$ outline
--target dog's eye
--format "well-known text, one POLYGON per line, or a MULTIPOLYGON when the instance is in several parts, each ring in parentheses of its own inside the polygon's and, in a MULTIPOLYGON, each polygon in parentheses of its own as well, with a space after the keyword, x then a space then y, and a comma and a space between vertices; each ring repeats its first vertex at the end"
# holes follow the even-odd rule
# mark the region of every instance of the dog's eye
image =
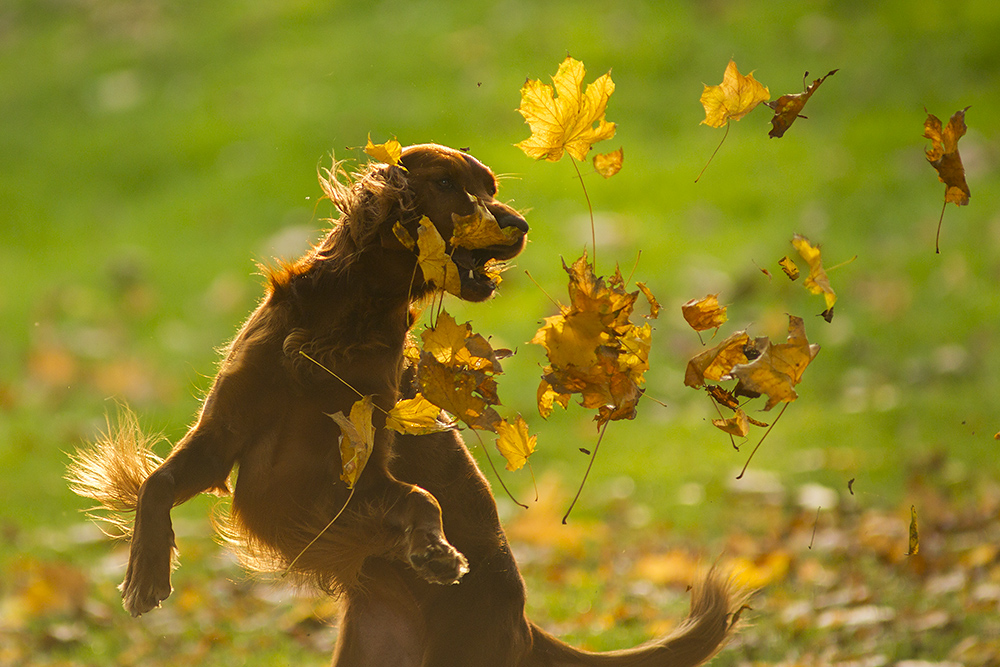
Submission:
POLYGON ((437 183, 439 187, 443 189, 448 190, 454 189, 454 183, 449 177, 446 177, 438 179, 437 183))

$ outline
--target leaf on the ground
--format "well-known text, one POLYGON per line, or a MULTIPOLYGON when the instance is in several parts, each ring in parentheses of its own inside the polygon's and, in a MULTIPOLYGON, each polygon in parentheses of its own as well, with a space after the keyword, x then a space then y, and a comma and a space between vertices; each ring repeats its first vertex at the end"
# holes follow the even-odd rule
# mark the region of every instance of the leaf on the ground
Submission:
POLYGON ((740 74, 734 61, 730 60, 725 71, 722 83, 714 86, 705 85, 700 100, 705 109, 706 117, 701 123, 717 128, 724 126, 731 120, 739 120, 761 103, 769 99, 770 95, 768 88, 755 80, 752 72, 745 76, 740 74))
POLYGON ((797 280, 800 274, 798 266, 788 256, 784 256, 778 263, 788 278, 793 281, 797 280))
POLYGON ((704 351, 689 360, 685 374, 685 385, 695 388, 701 387, 708 380, 718 381, 728 377, 734 366, 747 363, 749 360, 746 354, 746 348, 750 341, 749 335, 744 331, 739 331, 732 334, 713 348, 704 351))
POLYGON ((424 398, 422 394, 418 393, 414 398, 399 400, 393 408, 388 412, 386 420, 386 427, 401 433, 415 435, 421 435, 450 429, 452 425, 441 420, 441 408, 424 398))
POLYGON ((623 148, 607 153, 595 155, 593 161, 594 167, 597 172, 606 179, 610 178, 619 172, 623 165, 623 148))
POLYGON ((366 396, 353 404, 348 418, 341 412, 329 415, 341 429, 340 446, 342 465, 341 479, 346 482, 349 488, 353 488, 366 465, 373 449, 375 428, 372 423, 372 415, 373 407, 372 396, 366 396))
POLYGON ((460 295, 461 289, 461 282, 457 266, 446 252, 446 245, 439 232, 430 219, 425 216, 419 222, 417 245, 419 250, 418 261, 425 281, 456 296, 460 295))
POLYGON ((401 157, 402 147, 400 143, 394 138, 382 144, 373 144, 369 133, 367 143, 364 149, 365 153, 377 161, 391 165, 399 165, 401 157))
POLYGON ((803 319, 789 315, 787 342, 775 345, 765 338, 762 346, 757 346, 761 354, 751 362, 732 367, 731 375, 740 381, 734 393, 738 395, 767 395, 768 399, 764 410, 770 410, 779 403, 794 401, 797 397, 794 387, 800 382, 805 369, 819 351, 819 345, 809 343, 806 337, 803 319))
POLYGON ((559 161, 565 151, 578 161, 583 161, 594 143, 614 137, 616 125, 605 120, 605 109, 615 86, 608 72, 582 90, 585 68, 581 61, 566 57, 553 78, 554 87, 537 80, 527 80, 521 90, 521 103, 518 109, 531 129, 531 137, 516 144, 530 157, 537 160, 559 161))
POLYGON ((718 304, 718 293, 708 295, 701 299, 692 299, 681 306, 682 314, 687 323, 696 331, 701 331, 717 329, 728 320, 727 308, 718 304))
POLYGON ((780 138, 800 115, 803 108, 810 97, 823 82, 839 70, 835 69, 819 79, 815 79, 803 93, 783 95, 773 102, 764 102, 775 112, 771 121, 772 127, 768 137, 775 138, 780 138))
POLYGON ((537 441, 537 436, 529 435, 527 423, 519 414, 513 425, 504 420, 496 425, 497 437, 496 446, 506 461, 506 468, 510 471, 515 471, 523 467, 535 449, 537 441))
POLYGON ((809 266, 810 272, 803 284, 811 293, 823 295, 827 306, 822 315, 829 323, 833 316, 833 308, 838 298, 830 285, 828 277, 823 267, 819 245, 814 246, 807 238, 795 233, 792 244, 809 266))
POLYGON ((452 213, 452 218, 454 225, 453 237, 449 240, 452 246, 470 249, 479 249, 497 245, 508 246, 519 242, 524 235, 524 231, 512 225, 501 229, 495 217, 477 197, 474 212, 466 216, 462 216, 452 213))

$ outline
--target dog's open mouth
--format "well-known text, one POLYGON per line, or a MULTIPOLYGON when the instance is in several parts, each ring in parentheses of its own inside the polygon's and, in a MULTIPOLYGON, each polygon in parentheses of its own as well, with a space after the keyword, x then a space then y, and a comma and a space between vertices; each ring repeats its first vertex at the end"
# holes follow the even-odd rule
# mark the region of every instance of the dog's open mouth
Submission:
POLYGON ((490 297, 495 291, 500 281, 500 273, 509 267, 507 261, 518 255, 524 247, 524 234, 519 241, 509 246, 493 246, 471 250, 466 248, 458 247, 454 248, 451 257, 458 269, 461 285, 461 298, 470 301, 481 301, 490 297))

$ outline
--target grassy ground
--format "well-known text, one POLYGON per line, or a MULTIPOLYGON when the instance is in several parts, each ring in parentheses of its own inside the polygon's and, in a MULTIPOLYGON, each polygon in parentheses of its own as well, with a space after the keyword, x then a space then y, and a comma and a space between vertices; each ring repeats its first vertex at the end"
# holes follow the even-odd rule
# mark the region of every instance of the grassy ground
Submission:
MULTIPOLYGON (((992 2, 773 3, 350 3, 289 2, 250 8, 228 1, 182 7, 163 2, 12 2, 0 6, 0 416, 0 664, 172 664, 183 658, 202 664, 323 664, 333 633, 321 621, 334 613, 329 604, 245 579, 208 535, 205 501, 180 509, 183 563, 168 607, 137 622, 127 618, 114 599, 124 556, 86 527, 61 477, 67 452, 94 435, 119 399, 139 410, 146 425, 176 440, 190 419, 213 370, 216 353, 258 298, 254 261, 293 255, 324 226, 329 207, 317 203, 316 170, 331 158, 358 158, 366 136, 466 146, 504 177, 501 194, 528 213, 532 242, 495 303, 447 308, 518 352, 500 389, 509 410, 523 413, 540 436, 533 464, 541 501, 526 513, 504 509, 532 590, 532 616, 592 647, 624 646, 683 613, 683 582, 693 560, 722 554, 764 586, 745 639, 719 661, 724 664, 889 664, 908 658, 990 665, 991 649, 974 638, 991 636, 1000 582, 996 544, 1000 353, 1000 220, 997 216, 1000 14, 992 2), (590 240, 586 206, 570 164, 533 163, 512 145, 528 135, 516 108, 525 77, 547 79, 568 52, 587 63, 590 79, 610 69, 618 87, 607 110, 619 133, 602 151, 624 146, 625 169, 611 181, 584 175, 596 213, 599 269, 608 273, 617 261, 649 284, 666 308, 655 329, 648 393, 639 421, 613 424, 570 526, 560 528, 559 513, 581 479, 596 432, 579 408, 543 423, 532 408, 542 350, 524 343, 553 308, 544 292, 565 298, 560 256, 573 261, 590 240), (787 312, 805 316, 810 340, 824 347, 799 386, 799 397, 764 443, 743 483, 733 480, 755 440, 737 452, 708 422, 714 413, 705 398, 682 385, 684 362, 702 347, 678 316, 678 304, 717 290, 730 306, 731 327, 781 337, 787 312), (768 139, 767 109, 759 109, 735 125, 699 184, 692 182, 723 135, 700 124, 702 83, 718 83, 729 57, 770 87, 773 96, 801 90, 802 76, 836 69, 784 139, 768 139), (973 196, 969 207, 947 207, 939 256, 933 246, 943 187, 922 155, 924 108, 943 118, 971 104, 961 147, 973 196), (776 265, 796 231, 821 244, 827 265, 858 257, 830 275, 840 299, 831 325, 813 317, 822 301, 781 277, 776 265), (920 512, 925 559, 902 559, 911 504, 920 512)), ((519 497, 534 497, 528 474, 505 477, 519 497)))

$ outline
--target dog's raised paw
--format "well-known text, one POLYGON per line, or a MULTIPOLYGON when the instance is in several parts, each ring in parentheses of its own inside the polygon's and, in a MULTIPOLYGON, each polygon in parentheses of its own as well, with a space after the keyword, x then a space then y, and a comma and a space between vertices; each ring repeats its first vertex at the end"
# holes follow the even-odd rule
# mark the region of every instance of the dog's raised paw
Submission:
POLYGON ((409 562, 416 572, 428 582, 445 585, 458 583, 469 570, 468 561, 461 553, 445 541, 430 541, 424 549, 410 553, 409 562))

